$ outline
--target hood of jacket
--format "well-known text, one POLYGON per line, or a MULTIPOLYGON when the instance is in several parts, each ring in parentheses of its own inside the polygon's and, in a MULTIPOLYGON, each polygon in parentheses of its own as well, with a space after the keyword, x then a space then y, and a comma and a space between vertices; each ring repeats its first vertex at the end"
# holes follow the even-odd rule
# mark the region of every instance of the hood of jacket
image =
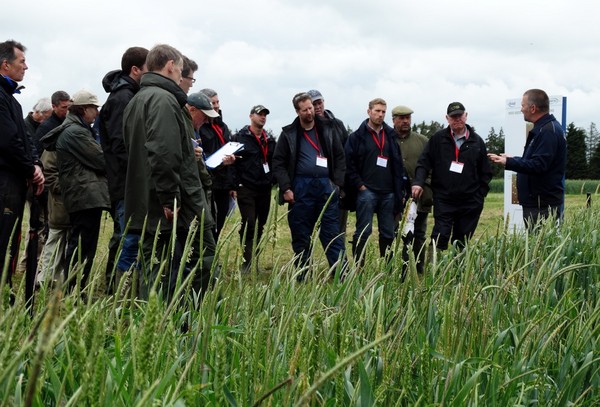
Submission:
POLYGON ((121 70, 114 70, 107 73, 104 77, 102 81, 102 85, 104 89, 107 93, 111 93, 123 88, 131 88, 134 94, 138 91, 140 86, 137 82, 127 75, 121 70))
POLYGON ((146 72, 142 77, 140 84, 141 88, 148 86, 154 86, 159 87, 173 94, 176 98, 180 106, 183 108, 187 102, 187 96, 180 86, 171 79, 160 74, 156 72, 146 72))

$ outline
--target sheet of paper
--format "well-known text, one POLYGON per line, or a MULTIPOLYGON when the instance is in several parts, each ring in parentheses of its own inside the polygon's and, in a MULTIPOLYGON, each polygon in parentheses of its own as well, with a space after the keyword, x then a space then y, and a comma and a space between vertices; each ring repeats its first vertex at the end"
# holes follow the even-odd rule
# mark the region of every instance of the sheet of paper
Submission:
POLYGON ((243 144, 238 142, 228 142, 206 159, 206 163, 207 167, 213 169, 217 167, 222 164, 223 158, 224 156, 232 154, 243 149, 243 144))

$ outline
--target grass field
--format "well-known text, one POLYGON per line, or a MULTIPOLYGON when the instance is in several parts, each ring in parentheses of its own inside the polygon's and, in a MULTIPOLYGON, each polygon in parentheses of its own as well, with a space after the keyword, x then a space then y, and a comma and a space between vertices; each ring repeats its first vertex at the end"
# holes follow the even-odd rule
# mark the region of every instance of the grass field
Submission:
MULTIPOLYGON (((153 294, 146 303, 127 296, 91 296, 83 303, 78 296, 43 287, 38 294, 34 318, 29 316, 19 295, 19 302, 11 308, 4 294, 0 306, 0 405, 197 406, 289 406, 389 406, 473 405, 498 406, 595 406, 600 404, 600 249, 600 206, 595 198, 592 208, 585 208, 585 196, 567 196, 565 222, 559 230, 550 222, 535 234, 512 233, 503 228, 501 194, 489 194, 475 239, 463 251, 450 250, 436 254, 423 277, 417 275, 412 260, 406 281, 399 280, 400 259, 396 255, 388 263, 369 251, 362 270, 353 267, 345 281, 330 281, 320 247, 313 253, 317 271, 307 283, 296 284, 284 207, 274 206, 260 265, 269 272, 242 276, 238 272, 239 248, 235 214, 225 231, 218 250, 224 267, 221 279, 200 305, 194 298, 184 308, 165 303, 153 294), (179 327, 187 321, 190 330, 183 334, 179 327)), ((111 228, 106 223, 96 265, 97 275, 102 277, 105 248, 111 228)), ((352 234, 354 222, 350 219, 348 230, 352 234)))

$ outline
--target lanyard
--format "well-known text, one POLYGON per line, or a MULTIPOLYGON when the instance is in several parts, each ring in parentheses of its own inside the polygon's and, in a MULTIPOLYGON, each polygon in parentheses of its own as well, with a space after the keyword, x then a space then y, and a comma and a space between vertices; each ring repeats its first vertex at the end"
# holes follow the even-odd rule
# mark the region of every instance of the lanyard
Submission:
POLYGON ((377 147, 379 148, 381 157, 385 157, 384 154, 385 139, 385 135, 383 132, 383 128, 380 132, 381 136, 380 140, 376 132, 370 129, 369 128, 369 132, 370 132, 377 147))
POLYGON ((319 157, 321 155, 320 150, 319 144, 318 135, 316 128, 313 130, 315 131, 316 139, 317 143, 313 142, 313 141, 305 130, 304 135, 305 138, 314 149, 317 150, 317 153, 319 157))
MULTIPOLYGON (((459 149, 457 141, 452 130, 451 131, 451 136, 455 146, 455 157, 456 157, 455 161, 458 162, 460 161, 458 160, 459 154, 459 149)), ((468 139, 469 135, 468 129, 467 128, 465 135, 465 141, 468 139)))
POLYGON ((263 129, 261 135, 263 136, 263 140, 261 142, 261 139, 259 135, 254 134, 250 128, 250 127, 248 128, 250 132, 256 139, 262 152, 263 157, 264 159, 264 163, 267 163, 268 148, 268 144, 266 132, 263 129))
POLYGON ((213 122, 212 125, 212 127, 216 133, 220 141, 222 147, 225 143, 225 140, 223 136, 223 130, 217 124, 213 122))

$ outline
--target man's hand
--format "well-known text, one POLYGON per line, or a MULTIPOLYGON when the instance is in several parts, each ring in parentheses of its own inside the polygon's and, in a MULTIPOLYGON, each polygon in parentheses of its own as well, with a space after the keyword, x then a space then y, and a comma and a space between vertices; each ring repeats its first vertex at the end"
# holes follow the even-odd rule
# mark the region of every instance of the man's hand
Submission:
POLYGON ((34 167, 34 173, 32 178, 32 182, 35 187, 34 189, 34 193, 36 196, 40 195, 43 191, 45 179, 43 172, 40 166, 36 165, 34 167))
POLYGON ((413 185, 412 188, 411 193, 412 191, 412 198, 415 200, 419 200, 423 192, 423 188, 421 186, 413 185))
POLYGON ((230 155, 225 155, 222 160, 223 165, 227 165, 225 166, 231 165, 235 162, 236 158, 237 157, 232 154, 228 154, 230 155))
POLYGON ((364 191, 368 189, 367 188, 365 185, 361 185, 358 190, 360 191, 364 191))
POLYGON ((489 153, 488 156, 491 161, 495 163, 500 164, 504 166, 506 165, 507 158, 511 157, 503 153, 499 155, 489 153))
POLYGON ((284 201, 288 202, 290 204, 294 204, 295 202, 294 198, 294 194, 292 190, 290 189, 286 190, 283 195, 284 201))
POLYGON ((195 157, 196 161, 198 161, 202 158, 202 154, 203 150, 201 147, 195 147, 194 150, 195 157))
POLYGON ((180 210, 178 209, 175 211, 172 209, 166 206, 163 207, 163 211, 165 218, 169 221, 173 221, 174 217, 176 211, 180 210))

